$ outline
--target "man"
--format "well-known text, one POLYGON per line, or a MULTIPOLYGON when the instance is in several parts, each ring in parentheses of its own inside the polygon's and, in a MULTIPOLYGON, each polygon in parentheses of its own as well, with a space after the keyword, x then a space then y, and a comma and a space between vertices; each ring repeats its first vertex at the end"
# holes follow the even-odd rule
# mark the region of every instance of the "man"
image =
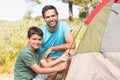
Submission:
POLYGON ((71 49, 75 49, 75 46, 74 37, 71 31, 72 31, 72 30, 67 23, 62 21, 58 21, 58 13, 55 7, 51 5, 49 5, 45 6, 42 10, 42 15, 46 23, 46 25, 45 25, 41 28, 44 34, 41 46, 40 45, 40 49, 41 53, 46 60, 48 59, 46 58, 49 58, 53 60, 61 56, 66 50, 71 49))
POLYGON ((68 58, 64 55, 62 56, 56 60, 52 61, 48 66, 47 68, 44 68, 40 66, 41 55, 40 54, 39 48, 42 42, 43 34, 42 30, 40 28, 33 26, 34 27, 30 27, 28 31, 27 40, 28 38, 28 43, 20 52, 18 56, 15 64, 14 75, 14 80, 50 80, 46 78, 49 76, 44 74, 47 74, 56 72, 66 69, 67 65, 67 63, 62 61, 65 61, 61 59, 68 58), (53 65, 55 65, 61 62, 62 62, 61 64, 53 67, 53 65), (40 75, 43 74, 45 75, 40 75))

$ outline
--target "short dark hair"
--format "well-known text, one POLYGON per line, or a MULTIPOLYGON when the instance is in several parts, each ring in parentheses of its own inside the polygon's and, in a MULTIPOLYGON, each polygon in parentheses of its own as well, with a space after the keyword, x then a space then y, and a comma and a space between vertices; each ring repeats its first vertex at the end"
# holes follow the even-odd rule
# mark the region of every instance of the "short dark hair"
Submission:
POLYGON ((43 38, 43 31, 39 28, 35 26, 33 26, 29 28, 27 37, 29 38, 33 35, 36 34, 41 37, 43 38))
POLYGON ((44 13, 48 10, 53 9, 54 9, 56 14, 58 15, 58 12, 56 8, 52 5, 48 5, 44 6, 44 8, 42 10, 42 15, 44 19, 45 17, 44 13))

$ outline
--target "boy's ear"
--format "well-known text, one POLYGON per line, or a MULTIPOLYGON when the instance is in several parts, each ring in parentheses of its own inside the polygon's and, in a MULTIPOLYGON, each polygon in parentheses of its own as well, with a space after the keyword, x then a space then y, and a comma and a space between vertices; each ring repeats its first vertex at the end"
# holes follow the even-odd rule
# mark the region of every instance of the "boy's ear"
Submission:
POLYGON ((27 37, 26 38, 29 43, 29 41, 30 39, 27 37))

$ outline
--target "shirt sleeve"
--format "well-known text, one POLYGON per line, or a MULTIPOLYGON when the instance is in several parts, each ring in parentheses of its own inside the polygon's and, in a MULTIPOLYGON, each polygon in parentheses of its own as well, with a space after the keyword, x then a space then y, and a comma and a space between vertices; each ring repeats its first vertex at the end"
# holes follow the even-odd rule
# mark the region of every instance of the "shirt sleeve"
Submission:
POLYGON ((65 36, 66 35, 70 32, 72 32, 72 30, 70 26, 66 23, 64 23, 64 28, 63 28, 65 36))
POLYGON ((22 59, 24 63, 28 66, 29 66, 36 63, 35 60, 34 55, 32 53, 28 52, 26 52, 23 56, 22 54, 22 59))

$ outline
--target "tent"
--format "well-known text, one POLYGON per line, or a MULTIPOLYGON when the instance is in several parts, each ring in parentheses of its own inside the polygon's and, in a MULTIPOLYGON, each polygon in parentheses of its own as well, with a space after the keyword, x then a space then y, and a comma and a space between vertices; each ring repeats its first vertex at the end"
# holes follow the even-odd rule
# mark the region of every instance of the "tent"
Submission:
POLYGON ((72 61, 67 75, 66 80, 120 80, 120 0, 103 0, 100 3, 92 12, 87 18, 84 23, 88 26, 86 31, 76 51, 76 55, 74 55, 72 61))

